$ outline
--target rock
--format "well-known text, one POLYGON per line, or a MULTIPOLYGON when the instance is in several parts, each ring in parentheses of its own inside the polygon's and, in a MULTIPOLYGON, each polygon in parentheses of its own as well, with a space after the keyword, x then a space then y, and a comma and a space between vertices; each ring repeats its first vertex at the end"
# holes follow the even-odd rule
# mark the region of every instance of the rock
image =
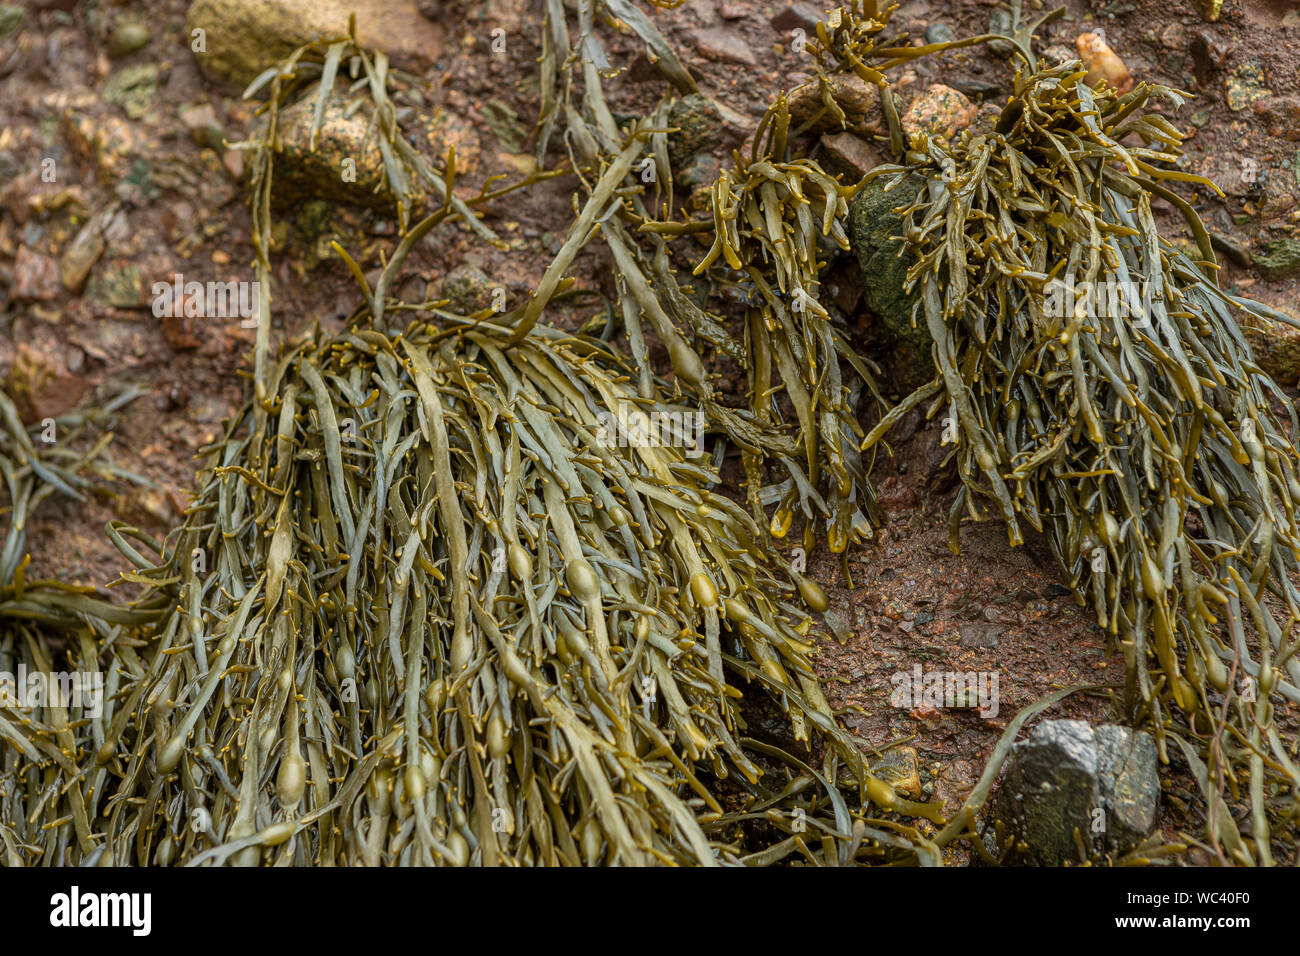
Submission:
POLYGON ((717 148, 722 140, 723 117, 719 105, 702 94, 694 93, 677 100, 670 108, 667 119, 668 126, 675 130, 668 134, 668 152, 671 165, 675 169, 682 167, 694 156, 717 148))
POLYGON ((219 152, 225 148, 224 142, 225 136, 224 130, 211 103, 202 102, 183 106, 178 111, 178 116, 182 124, 190 133, 195 142, 201 146, 205 146, 219 152))
POLYGON ((494 284, 481 269, 471 266, 461 266, 449 273, 442 281, 439 288, 439 298, 448 300, 447 310, 464 315, 470 315, 491 307, 494 288, 494 284))
POLYGON ((923 135, 947 142, 972 123, 979 109, 963 94, 943 84, 933 84, 912 103, 901 119, 901 124, 906 135, 910 139, 923 135))
POLYGON ((1284 237, 1268 241, 1254 253, 1254 263, 1268 278, 1283 278, 1300 274, 1300 239, 1284 237))
POLYGON ((139 527, 160 530, 169 529, 179 515, 176 505, 181 497, 177 491, 154 485, 140 487, 136 486, 115 496, 114 500, 117 517, 139 527))
POLYGON ((1243 334, 1259 367, 1282 386, 1290 387, 1300 383, 1300 329, 1279 322, 1271 323, 1267 320, 1261 320, 1260 325, 1253 322, 1242 325, 1243 334))
POLYGON ((722 162, 716 157, 706 152, 692 157, 682 166, 678 168, 675 174, 675 182, 689 193, 701 188, 710 188, 722 173, 722 162))
POLYGON ((1211 245, 1218 251, 1222 253, 1233 263, 1244 268, 1251 265, 1252 257, 1247 243, 1233 236, 1216 232, 1210 232, 1211 245))
MULTIPOLYGON (((282 188, 276 201, 292 207, 307 199, 320 199, 389 211, 394 201, 385 185, 384 162, 374 134, 369 128, 369 111, 363 108, 347 115, 347 101, 337 89, 327 98, 314 150, 310 144, 316 89, 315 85, 281 113, 276 168, 277 178, 282 188)), ((422 136, 430 152, 441 159, 448 147, 455 147, 457 171, 469 173, 477 166, 482 151, 476 132, 464 122, 457 122, 447 110, 439 106, 408 124, 408 137, 416 142, 422 136)))
POLYGON ((883 120, 877 88, 854 74, 838 74, 830 77, 830 94, 845 116, 845 127, 841 125, 825 105, 819 83, 815 81, 801 85, 790 93, 788 99, 792 128, 802 127, 811 122, 810 132, 838 131, 843 128, 862 135, 869 135, 881 129, 883 120))
POLYGON ((1284 138, 1290 140, 1300 140, 1300 96, 1292 95, 1283 95, 1264 101, 1256 102, 1255 111, 1268 126, 1269 135, 1276 138, 1284 138))
POLYGON ((231 177, 237 181, 242 179, 245 167, 243 151, 235 149, 222 150, 221 157, 223 166, 231 177))
MULTIPOLYGON (((1029 738, 1012 746, 992 813, 1014 844, 1006 862, 1050 867, 1080 862, 1076 831, 1088 860, 1114 859, 1139 845, 1155 828, 1160 792, 1154 743, 1149 734, 1111 725, 1093 727, 1081 720, 1050 720, 1039 723, 1029 738)), ((991 826, 986 833, 986 841, 993 835, 991 826)))
POLYGON ((56 298, 59 293, 59 279, 57 263, 49 257, 31 250, 25 245, 19 245, 14 263, 12 283, 9 291, 11 298, 18 300, 37 301, 46 301, 56 298))
POLYGON ((986 135, 994 131, 1003 111, 996 103, 987 101, 980 104, 976 115, 970 127, 976 135, 986 135))
POLYGON ((482 111, 485 120, 490 128, 508 152, 518 154, 523 152, 529 133, 513 108, 500 99, 492 99, 485 104, 482 111))
POLYGON ((1271 96, 1273 92, 1265 85, 1265 76, 1262 66, 1258 60, 1248 60, 1237 67, 1228 75, 1224 85, 1226 103, 1231 110, 1238 111, 1253 103, 1271 96))
POLYGON ((58 358, 19 342, 14 360, 3 381, 4 390, 11 396, 21 420, 30 425, 61 416, 75 409, 87 389, 87 379, 70 373, 58 358))
POLYGON ((1222 4, 1222 0, 1198 0, 1198 6, 1204 20, 1208 22, 1214 22, 1218 20, 1221 12, 1222 4))
POLYGON ((728 28, 717 27, 703 29, 696 32, 694 37, 696 48, 702 56, 713 61, 734 63, 746 66, 754 66, 756 61, 752 50, 739 34, 728 28))
POLYGON ((998 82, 970 77, 953 77, 951 86, 966 95, 981 100, 989 100, 990 98, 1005 99, 1002 94, 1008 88, 998 82))
POLYGON ((145 47, 150 42, 150 34, 148 28, 140 24, 132 23, 125 23, 115 28, 108 37, 107 46, 108 55, 113 58, 118 58, 127 56, 145 47))
MULTIPOLYGON (((1195 160, 1196 172, 1212 180, 1227 196, 1239 200, 1257 197, 1264 172, 1254 158, 1223 145, 1218 148, 1203 153, 1195 160)), ((1205 189, 1203 195, 1213 195, 1212 191, 1205 189)))
POLYGON ((1104 844, 1112 854, 1121 854, 1138 845, 1155 830, 1160 794, 1155 743, 1148 733, 1113 725, 1102 725, 1094 729, 1097 746, 1101 801, 1105 814, 1104 844))
POLYGON ((886 751, 878 759, 868 762, 872 776, 885 782, 904 795, 919 800, 921 793, 921 781, 918 755, 914 747, 900 746, 886 751))
POLYGON ((1122 95, 1132 89, 1134 82, 1124 62, 1107 43, 1102 34, 1089 32, 1079 35, 1075 41, 1079 56, 1088 72, 1084 81, 1094 88, 1104 83, 1122 95))
POLYGON ((823 620, 838 643, 842 646, 853 636, 853 630, 848 614, 842 609, 831 607, 823 615, 823 620))
POLYGON ((942 23, 936 23, 928 26, 924 32, 924 36, 926 44, 931 44, 953 42, 956 38, 951 28, 942 23))
POLYGON ((810 37, 815 33, 816 27, 822 16, 822 12, 819 7, 804 3, 796 3, 788 6, 772 16, 770 23, 774 30, 785 32, 797 29, 803 29, 810 37))
POLYGON ((850 132, 824 134, 821 139, 827 166, 832 172, 838 172, 848 177, 847 182, 857 182, 871 169, 883 162, 883 158, 873 145, 855 134, 850 132))
POLYGON ((153 147, 142 134, 140 125, 131 123, 117 115, 100 115, 68 111, 64 117, 69 137, 77 151, 94 165, 101 185, 111 185, 124 177, 137 159, 153 152, 153 147))
POLYGON ((863 303, 896 339, 896 346, 890 354, 894 364, 893 372, 901 387, 909 389, 928 381, 933 372, 930 337, 922 319, 914 329, 911 320, 913 298, 902 291, 910 261, 904 250, 902 240, 891 237, 903 235, 903 220, 892 210, 910 205, 924 185, 920 177, 912 177, 886 193, 883 179, 874 180, 860 191, 850 205, 849 226, 850 241, 863 275, 863 303))
MULTIPOLYGON (((999 7, 992 10, 989 17, 987 33, 1011 37, 1013 30, 1013 19, 1010 12, 999 7)), ((1014 50, 1014 46, 1010 42, 998 40, 989 42, 989 47, 1000 56, 1010 56, 1014 50)))
POLYGON ((349 15, 355 11, 357 39, 363 48, 385 50, 395 66, 420 75, 433 68, 444 49, 444 29, 421 15, 414 0, 194 0, 187 17, 187 33, 193 37, 193 30, 203 30, 205 50, 195 53, 201 69, 210 79, 242 89, 267 68, 283 60, 294 48, 321 37, 346 36, 349 15))
POLYGON ((1220 36, 1208 30, 1197 30, 1193 35, 1191 41, 1192 72, 1200 85, 1205 86, 1209 81, 1211 74, 1223 69, 1230 51, 1220 36))
POLYGON ((1071 47, 1067 45, 1058 43, 1048 46, 1041 51, 1041 58, 1049 65, 1054 66, 1080 59, 1077 49, 1071 47))
POLYGON ((85 297, 100 306, 123 309, 141 309, 149 307, 152 301, 140 271, 129 259, 117 258, 103 261, 92 273, 86 288, 85 297))
POLYGON ((66 290, 75 295, 80 294, 93 267, 105 250, 106 244, 104 229, 118 210, 115 205, 89 218, 64 252, 59 267, 61 282, 66 290))
POLYGON ((999 646, 1001 634, 1005 632, 1005 626, 982 622, 963 622, 958 627, 960 638, 960 646, 968 648, 992 648, 999 646))
POLYGON ((144 63, 126 67, 111 76, 105 84, 101 97, 107 102, 120 106, 129 118, 137 120, 143 117, 148 111, 156 93, 160 78, 160 69, 156 64, 144 63))

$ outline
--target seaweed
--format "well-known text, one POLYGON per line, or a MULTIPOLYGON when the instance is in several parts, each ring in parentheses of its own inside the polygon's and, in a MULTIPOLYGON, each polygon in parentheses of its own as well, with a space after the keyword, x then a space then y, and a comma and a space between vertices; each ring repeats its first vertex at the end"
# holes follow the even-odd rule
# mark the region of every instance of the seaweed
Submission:
POLYGON ((1023 524, 1043 534, 1079 600, 1088 604, 1124 656, 1128 671, 1121 707, 1130 720, 1151 728, 1164 761, 1174 741, 1207 799, 1205 845, 1226 862, 1269 864, 1275 842, 1294 832, 1300 789, 1292 743, 1281 737, 1274 708, 1300 699, 1300 642, 1292 632, 1300 613, 1294 576, 1299 549, 1296 418, 1290 401, 1256 365, 1239 326, 1272 311, 1219 289, 1213 250, 1197 215, 1171 184, 1210 182, 1177 169, 1182 135, 1166 118, 1143 109, 1159 98, 1180 104, 1183 94, 1144 82, 1127 94, 1087 85, 1079 61, 1043 69, 1026 54, 1011 97, 991 133, 965 132, 950 146, 921 136, 900 151, 899 162, 871 171, 892 189, 907 181, 920 186, 901 213, 915 318, 932 337, 937 377, 904 404, 930 401, 929 414, 942 413, 962 484, 950 515, 953 550, 961 518, 1002 517, 1012 546, 1024 542, 1023 524), (1151 207, 1157 198, 1181 211, 1197 244, 1193 255, 1159 234, 1151 207), (1241 833, 1228 803, 1247 808, 1241 833))

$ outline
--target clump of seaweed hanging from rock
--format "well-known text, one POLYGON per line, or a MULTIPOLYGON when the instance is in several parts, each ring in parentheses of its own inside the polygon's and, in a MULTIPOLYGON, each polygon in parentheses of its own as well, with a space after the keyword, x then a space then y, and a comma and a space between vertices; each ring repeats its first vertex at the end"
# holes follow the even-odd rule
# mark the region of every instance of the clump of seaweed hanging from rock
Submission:
MULTIPOLYGON (((1183 137, 1166 118, 1144 109, 1155 100, 1182 101, 1177 92, 1142 82, 1124 96, 1104 85, 1093 89, 1078 61, 1041 70, 1027 52, 1012 96, 991 132, 965 131, 950 145, 920 136, 900 150, 897 163, 871 172, 894 192, 900 232, 891 246, 908 257, 907 286, 915 297, 915 320, 932 337, 936 376, 895 410, 930 402, 930 414, 943 413, 963 484, 951 511, 953 548, 960 519, 993 513, 1005 520, 1012 545, 1023 542, 1022 522, 1043 534, 1073 588, 1119 645, 1128 666, 1123 711, 1152 730, 1164 760, 1173 741, 1203 792, 1206 849, 1233 863, 1269 863, 1295 830, 1300 798, 1294 743, 1276 714, 1300 701, 1299 594, 1293 581, 1299 550, 1296 420, 1289 400, 1257 366, 1238 326, 1272 311, 1219 289, 1209 239, 1194 210, 1170 184, 1207 181, 1176 169, 1183 137), (1198 247, 1193 256, 1159 234, 1151 207, 1158 198, 1182 212, 1198 247), (1229 804, 1245 808, 1240 826, 1229 804)), ((868 436, 868 447, 884 436, 896 413, 868 436)))
MULTIPOLYGON (((113 436, 101 431, 117 410, 142 393, 129 388, 101 405, 88 407, 27 427, 10 395, 0 390, 0 467, 6 495, 0 516, 5 532, 0 558, 0 759, 0 856, 6 866, 65 863, 96 850, 88 809, 106 784, 104 773, 82 770, 121 713, 115 700, 125 673, 137 672, 138 628, 156 618, 160 609, 146 603, 126 609, 97 596, 94 588, 28 576, 33 563, 27 540, 31 521, 50 498, 82 502, 123 482, 142 484, 145 480, 111 463, 106 453, 113 436), (113 648, 115 663, 104 666, 104 649, 113 648)), ((126 548, 132 539, 153 540, 135 529, 113 529, 126 548)))
MULTIPOLYGON (((108 839, 103 857, 119 863, 772 863, 792 853, 815 864, 894 859, 939 862, 938 850, 905 817, 936 817, 935 807, 910 803, 870 773, 853 738, 837 726, 809 664, 812 622, 801 603, 826 606, 820 588, 765 561, 758 524, 713 487, 717 472, 681 447, 621 441, 618 429, 683 412, 605 343, 536 322, 562 281, 544 279, 534 302, 500 316, 463 316, 399 302, 386 294, 406 252, 433 227, 465 213, 445 203, 410 229, 372 290, 356 267, 367 301, 340 337, 309 333, 272 354, 266 328, 259 328, 253 395, 208 453, 195 498, 175 539, 149 556, 124 549, 168 613, 155 625, 145 669, 129 687, 134 718, 99 746, 96 761, 116 783, 90 811, 108 839), (743 680, 787 712, 795 744, 811 746, 821 767, 746 733, 743 680)), ((255 152, 254 236, 266 280, 275 138, 273 120, 255 152)), ((315 64, 322 47, 296 52, 292 64, 315 64)))

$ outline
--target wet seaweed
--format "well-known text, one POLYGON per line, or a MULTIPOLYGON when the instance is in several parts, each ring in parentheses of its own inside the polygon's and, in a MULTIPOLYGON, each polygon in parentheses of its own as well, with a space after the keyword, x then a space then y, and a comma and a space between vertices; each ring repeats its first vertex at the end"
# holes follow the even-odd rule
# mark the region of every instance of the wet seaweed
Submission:
POLYGON ((900 152, 900 162, 871 172, 916 199, 904 203, 904 236, 916 318, 931 334, 937 378, 913 398, 943 417, 963 484, 950 514, 954 550, 960 518, 995 514, 1005 521, 1012 546, 1024 542, 1023 524, 1043 533, 1078 598, 1091 606, 1127 661, 1123 711, 1153 731, 1163 760, 1172 741, 1204 791, 1207 847, 1224 862, 1268 864, 1295 827, 1300 789, 1293 749, 1275 722, 1275 707, 1300 700, 1300 642, 1293 632, 1300 615, 1294 575, 1299 546, 1296 420, 1290 401, 1257 366, 1238 326, 1270 310, 1219 289, 1209 239, 1192 208, 1169 184, 1210 182, 1177 169, 1182 134, 1163 116, 1142 110, 1158 99, 1181 103, 1178 92, 1145 83, 1126 94, 1088 87, 1078 61, 1042 70, 1026 55, 1011 97, 992 133, 964 132, 951 147, 921 136, 900 152), (1192 254, 1160 235, 1151 208, 1157 198, 1181 210, 1197 243, 1192 254), (1228 805, 1246 808, 1240 827, 1228 805))
MULTIPOLYGON (((269 246, 278 108, 315 70, 344 55, 324 42, 298 50, 272 78, 253 157, 253 235, 262 290, 252 394, 210 449, 183 524, 165 541, 140 549, 114 528, 133 580, 152 586, 141 607, 163 612, 138 632, 143 649, 118 668, 117 709, 80 771, 108 784, 78 795, 102 842, 66 841, 68 820, 47 821, 46 841, 63 839, 68 862, 173 864, 772 864, 792 854, 813 865, 877 861, 939 862, 938 850, 906 818, 938 819, 936 807, 911 803, 870 771, 855 740, 837 725, 808 662, 815 642, 811 614, 828 603, 821 588, 760 548, 763 530, 738 504, 711 490, 719 477, 697 442, 654 440, 663 421, 679 428, 699 410, 677 401, 683 393, 600 340, 537 322, 569 285, 562 275, 597 223, 617 237, 608 208, 642 146, 644 129, 604 144, 569 112, 568 138, 597 171, 602 147, 616 157, 595 178, 568 240, 530 302, 508 313, 465 316, 396 300, 388 292, 410 247, 439 224, 476 215, 453 201, 454 156, 447 157, 442 205, 410 227, 373 288, 345 254, 366 302, 339 337, 310 332, 271 351, 269 246), (757 694, 789 716, 789 744, 751 737, 742 704, 757 694)), ((361 61, 373 100, 382 104, 383 69, 361 61)), ((648 306, 632 279, 627 295, 648 306)))

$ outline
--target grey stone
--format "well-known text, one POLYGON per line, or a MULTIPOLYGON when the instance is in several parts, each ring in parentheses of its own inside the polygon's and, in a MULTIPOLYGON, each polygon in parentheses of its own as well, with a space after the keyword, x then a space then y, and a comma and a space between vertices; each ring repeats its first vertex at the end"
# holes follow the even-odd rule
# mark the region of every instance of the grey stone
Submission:
POLYGON ((955 36, 951 28, 945 24, 941 23, 935 23, 927 27, 924 34, 926 43, 930 44, 951 42, 955 40, 955 36))
POLYGON ((1149 734, 1113 725, 1103 725, 1094 729, 1097 746, 1101 801, 1106 814, 1105 845, 1111 853, 1122 853, 1143 841, 1155 828, 1160 795, 1155 744, 1149 734))
MULTIPOLYGON (((1013 29, 1013 19, 1010 11, 998 8, 990 12, 988 27, 988 33, 1011 36, 1013 29)), ((1010 56, 1014 48, 1010 42, 1000 40, 989 42, 990 49, 1002 56, 1010 56)))
POLYGON ((1155 828, 1160 795, 1154 743, 1148 734, 1112 725, 1093 727, 1081 720, 1056 720, 1040 723, 1027 740, 1017 743, 1010 753, 993 812, 1015 845, 1006 862, 1050 866, 1081 862, 1080 848, 1085 859, 1115 858, 1139 845, 1155 828))

